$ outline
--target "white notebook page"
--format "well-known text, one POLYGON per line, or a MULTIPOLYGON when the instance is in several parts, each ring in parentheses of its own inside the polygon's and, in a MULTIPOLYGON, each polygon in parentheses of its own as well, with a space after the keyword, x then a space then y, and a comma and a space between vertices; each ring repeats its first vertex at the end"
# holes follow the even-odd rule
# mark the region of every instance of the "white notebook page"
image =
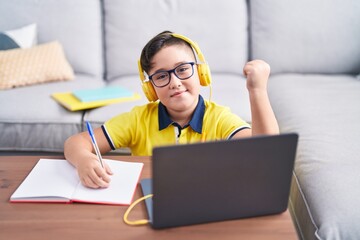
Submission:
POLYGON ((66 198, 70 200, 72 195, 74 191, 74 186, 78 185, 79 179, 76 169, 69 163, 65 160, 44 159, 40 159, 33 169, 11 197, 11 199, 26 198, 26 199, 33 198, 58 198, 56 197, 66 198))
POLYGON ((109 165, 113 173, 114 174, 110 176, 111 180, 109 188, 96 189, 92 189, 85 187, 80 183, 77 188, 72 198, 77 201, 86 201, 103 203, 107 203, 130 204, 132 200, 134 192, 138 183, 143 164, 138 162, 124 162, 105 159, 104 161, 109 165))

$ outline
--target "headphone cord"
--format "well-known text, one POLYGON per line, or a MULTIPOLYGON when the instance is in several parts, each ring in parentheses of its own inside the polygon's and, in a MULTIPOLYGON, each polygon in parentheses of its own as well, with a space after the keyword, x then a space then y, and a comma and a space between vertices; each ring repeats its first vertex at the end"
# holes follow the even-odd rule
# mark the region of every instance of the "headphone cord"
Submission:
POLYGON ((153 196, 153 194, 149 194, 147 195, 142 197, 133 202, 128 208, 125 213, 123 219, 126 224, 134 226, 139 225, 143 225, 149 223, 149 221, 148 219, 144 219, 133 221, 128 220, 128 217, 130 212, 136 205, 142 201, 143 201, 153 196))

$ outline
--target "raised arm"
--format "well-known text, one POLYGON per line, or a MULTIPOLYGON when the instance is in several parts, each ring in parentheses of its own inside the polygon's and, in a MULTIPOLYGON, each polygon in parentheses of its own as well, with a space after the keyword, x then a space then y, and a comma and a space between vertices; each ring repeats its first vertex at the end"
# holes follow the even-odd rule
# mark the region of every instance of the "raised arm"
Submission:
POLYGON ((252 135, 267 134, 279 134, 279 129, 277 121, 269 100, 268 95, 267 88, 267 84, 270 73, 270 66, 265 62, 261 60, 255 60, 247 63, 244 67, 243 72, 247 79, 247 88, 249 92, 250 102, 251 106, 252 124, 252 135))
MULTIPOLYGON (((265 62, 261 60, 254 60, 249 62, 244 66, 243 71, 244 74, 247 79, 247 87, 249 94, 251 108, 252 124, 251 135, 253 136, 257 135, 272 134, 279 134, 279 129, 277 121, 269 100, 268 95, 267 88, 267 84, 270 73, 270 66, 265 62)), ((240 131, 234 137, 243 137, 247 135, 247 131, 240 131)))

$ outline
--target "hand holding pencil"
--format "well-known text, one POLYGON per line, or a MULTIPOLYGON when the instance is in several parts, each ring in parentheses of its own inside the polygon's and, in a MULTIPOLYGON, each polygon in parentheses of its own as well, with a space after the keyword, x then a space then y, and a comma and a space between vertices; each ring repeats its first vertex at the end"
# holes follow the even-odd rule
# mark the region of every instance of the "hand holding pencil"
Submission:
MULTIPOLYGON (((81 154, 81 157, 77 157, 76 166, 81 181, 84 186, 92 188, 105 188, 109 186, 111 180, 109 175, 113 175, 109 167, 102 158, 100 150, 96 140, 94 132, 89 122, 86 122, 88 131, 95 154, 93 152, 89 152, 86 148, 78 150, 77 153, 81 154)), ((82 134, 85 137, 87 133, 86 132, 82 134)))

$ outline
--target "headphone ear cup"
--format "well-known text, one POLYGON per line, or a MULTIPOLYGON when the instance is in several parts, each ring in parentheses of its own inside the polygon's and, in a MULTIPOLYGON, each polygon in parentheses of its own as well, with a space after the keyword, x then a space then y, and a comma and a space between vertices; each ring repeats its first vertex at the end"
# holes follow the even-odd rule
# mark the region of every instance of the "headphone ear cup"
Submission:
POLYGON ((198 64, 197 67, 199 78, 201 86, 209 86, 211 83, 211 75, 210 70, 208 64, 202 63, 203 64, 198 64))
POLYGON ((152 82, 143 82, 142 85, 142 89, 146 97, 147 97, 148 101, 153 102, 157 100, 158 98, 158 97, 152 84, 150 83, 152 82))
POLYGON ((156 101, 158 98, 153 86, 150 82, 145 82, 145 78, 146 79, 143 71, 142 68, 141 63, 139 58, 138 63, 139 77, 140 77, 142 89, 144 93, 148 100, 148 101, 153 102, 151 101, 156 101))

